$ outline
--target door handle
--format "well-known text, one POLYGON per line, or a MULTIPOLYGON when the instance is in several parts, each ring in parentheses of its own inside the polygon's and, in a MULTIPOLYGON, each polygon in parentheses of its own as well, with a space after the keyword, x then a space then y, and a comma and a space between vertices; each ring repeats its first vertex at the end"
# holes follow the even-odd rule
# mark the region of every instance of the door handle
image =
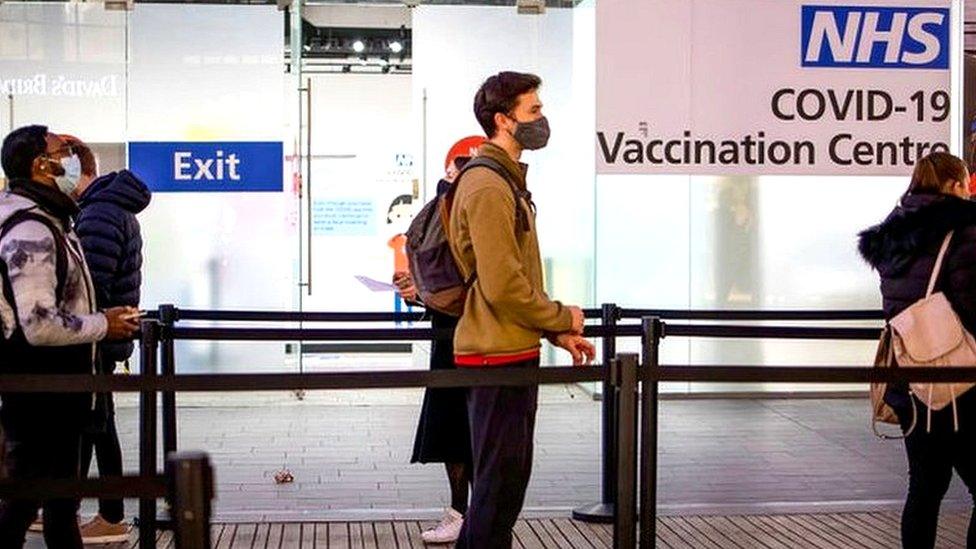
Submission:
POLYGON ((306 292, 308 296, 312 296, 313 286, 313 229, 312 160, 312 88, 311 77, 306 80, 306 114, 307 118, 306 125, 306 178, 305 182, 306 198, 306 214, 307 224, 306 228, 307 254, 306 292))

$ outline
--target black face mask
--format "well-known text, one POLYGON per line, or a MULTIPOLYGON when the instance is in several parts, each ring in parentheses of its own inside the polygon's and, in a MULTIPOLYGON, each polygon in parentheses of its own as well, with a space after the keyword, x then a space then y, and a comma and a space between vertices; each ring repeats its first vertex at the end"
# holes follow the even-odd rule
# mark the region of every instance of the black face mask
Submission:
POLYGON ((533 122, 520 122, 510 117, 517 125, 515 132, 512 135, 522 148, 526 150, 536 150, 546 147, 551 134, 551 130, 547 118, 543 117, 533 122))

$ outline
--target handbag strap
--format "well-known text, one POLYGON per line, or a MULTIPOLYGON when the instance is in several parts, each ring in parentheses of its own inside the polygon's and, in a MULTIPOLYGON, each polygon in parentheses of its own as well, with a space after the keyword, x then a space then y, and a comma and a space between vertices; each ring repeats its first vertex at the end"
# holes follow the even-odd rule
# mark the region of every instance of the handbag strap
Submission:
POLYGON ((891 367, 896 366, 895 349, 892 340, 892 328, 887 323, 884 329, 885 335, 888 339, 887 345, 886 360, 886 366, 891 367))
POLYGON ((926 293, 925 297, 929 297, 933 292, 939 275, 942 268, 945 257, 953 235, 954 231, 949 231, 945 237, 935 262, 926 293))

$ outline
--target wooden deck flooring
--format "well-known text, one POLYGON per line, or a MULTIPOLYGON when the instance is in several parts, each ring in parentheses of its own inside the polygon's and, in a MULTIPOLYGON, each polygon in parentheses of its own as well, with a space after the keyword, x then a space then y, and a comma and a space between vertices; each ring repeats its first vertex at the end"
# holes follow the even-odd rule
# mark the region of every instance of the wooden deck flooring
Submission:
MULTIPOLYGON (((658 520, 658 547, 666 549, 839 549, 892 549, 900 547, 898 512, 836 514, 666 517, 658 520)), ((218 524, 212 527, 212 543, 216 549, 320 549, 324 548, 359 549, 420 549, 425 547, 419 535, 431 522, 394 522, 218 524)), ((608 525, 593 525, 562 518, 521 520, 516 527, 514 549, 560 548, 575 549, 612 549, 612 527, 608 525)), ((969 516, 962 513, 944 513, 939 528, 938 548, 964 548, 969 516)), ((173 548, 172 533, 164 532, 157 537, 157 548, 173 548)), ((129 543, 99 546, 114 549, 134 549, 139 545, 134 532, 129 543)), ((43 547, 39 537, 32 536, 27 547, 43 547)))

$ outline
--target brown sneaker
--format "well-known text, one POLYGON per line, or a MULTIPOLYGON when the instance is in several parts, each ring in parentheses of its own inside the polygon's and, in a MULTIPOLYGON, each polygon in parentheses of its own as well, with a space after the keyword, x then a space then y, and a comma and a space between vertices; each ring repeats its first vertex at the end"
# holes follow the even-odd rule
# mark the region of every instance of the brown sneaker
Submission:
POLYGON ((129 527, 124 523, 113 524, 107 521, 98 514, 92 519, 81 526, 81 533, 83 544, 98 544, 117 543, 127 541, 129 536, 129 527))

